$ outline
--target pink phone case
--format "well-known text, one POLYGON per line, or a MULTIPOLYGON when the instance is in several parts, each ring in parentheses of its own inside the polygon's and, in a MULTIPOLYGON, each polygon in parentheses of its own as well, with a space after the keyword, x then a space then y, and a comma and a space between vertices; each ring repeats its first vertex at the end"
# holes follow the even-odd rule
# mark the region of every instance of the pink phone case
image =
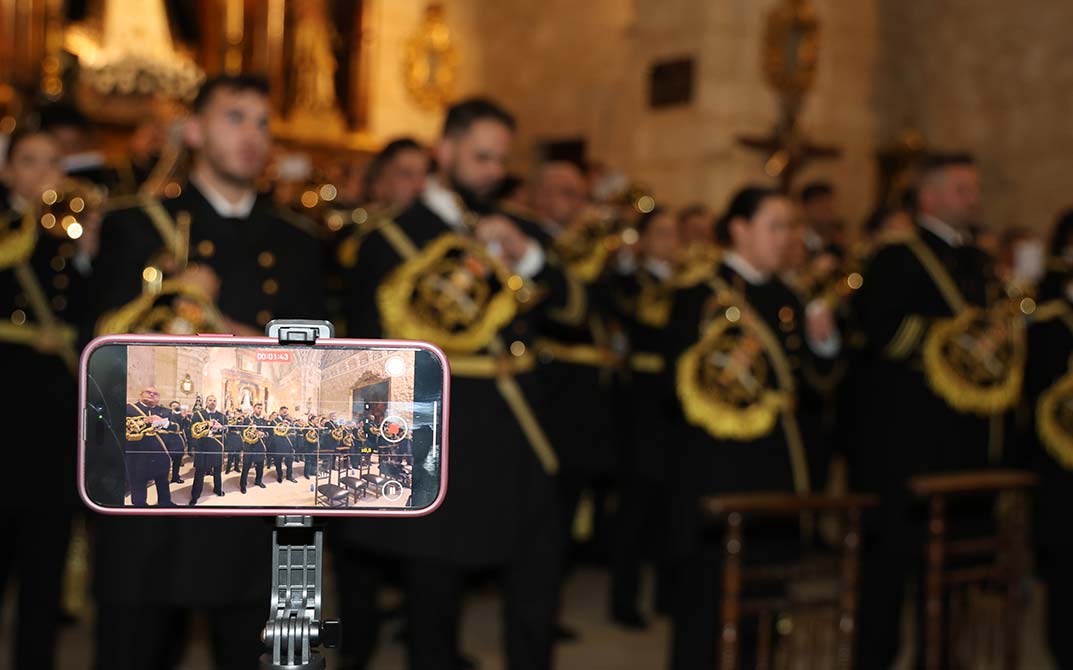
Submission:
POLYGON ((85 485, 85 467, 86 393, 87 365, 90 354, 99 346, 111 344, 141 344, 190 346, 216 344, 239 346, 249 345, 271 347, 280 346, 277 339, 266 337, 238 337, 230 335, 207 334, 192 336, 145 335, 115 335, 96 338, 87 345, 81 356, 79 370, 78 466, 77 474, 79 493, 85 505, 95 512, 111 515, 144 516, 258 516, 303 515, 323 517, 417 517, 432 513, 441 505, 447 494, 449 453, 450 370, 447 357, 441 349, 427 342, 394 340, 321 339, 312 345, 294 345, 299 346, 403 348, 418 349, 430 352, 439 359, 443 371, 443 400, 440 418, 441 432, 440 482, 438 495, 430 506, 418 510, 396 509, 320 508, 250 508, 234 507, 224 508, 202 507, 147 508, 141 507, 103 507, 90 500, 85 485))

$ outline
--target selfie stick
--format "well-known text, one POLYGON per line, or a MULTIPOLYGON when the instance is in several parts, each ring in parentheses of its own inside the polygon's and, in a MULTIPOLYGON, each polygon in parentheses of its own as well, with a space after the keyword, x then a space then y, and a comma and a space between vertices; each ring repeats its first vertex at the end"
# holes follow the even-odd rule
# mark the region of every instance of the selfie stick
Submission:
MULTIPOLYGON (((334 648, 338 643, 341 630, 340 621, 321 621, 323 546, 323 529, 314 526, 312 517, 304 515, 277 516, 272 542, 273 570, 270 616, 261 637, 269 652, 261 657, 260 670, 325 670, 326 659, 312 648, 322 644, 327 648, 334 648)), ((279 338, 280 345, 312 344, 320 337, 332 338, 334 330, 330 321, 273 320, 266 327, 266 335, 279 338)))

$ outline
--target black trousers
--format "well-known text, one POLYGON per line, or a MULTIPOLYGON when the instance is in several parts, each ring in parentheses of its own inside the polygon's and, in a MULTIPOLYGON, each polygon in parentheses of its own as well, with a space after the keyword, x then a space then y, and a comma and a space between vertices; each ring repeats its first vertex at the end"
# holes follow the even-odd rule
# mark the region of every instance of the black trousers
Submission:
POLYGON ((287 479, 291 479, 294 459, 293 454, 285 454, 277 453, 272 455, 272 461, 276 469, 278 482, 282 482, 284 478, 282 472, 281 464, 285 466, 287 479))
POLYGON ((240 489, 245 492, 247 485, 247 480, 251 465, 255 467, 255 483, 259 484, 263 482, 263 478, 265 459, 265 454, 254 452, 243 452, 242 469, 240 483, 240 489))
MULTIPOLYGON (((191 610, 164 605, 99 603, 95 635, 96 647, 94 665, 95 670, 173 670, 182 662, 187 640, 191 610)), ((258 670, 260 656, 265 650, 259 638, 269 614, 263 602, 206 609, 215 668, 219 670, 258 670)))
POLYGON ((169 455, 162 453, 131 453, 126 455, 126 463, 131 493, 132 506, 141 507, 147 506, 147 482, 151 480, 156 484, 158 499, 158 505, 171 503, 169 475, 169 466, 170 460, 169 455))
POLYGON ((229 471, 233 470, 238 471, 240 467, 241 456, 241 452, 237 451, 228 451, 227 456, 225 470, 229 471))
POLYGON ((0 600, 6 585, 17 582, 18 594, 15 617, 11 667, 50 670, 55 667, 55 655, 57 632, 61 611, 62 585, 73 512, 69 509, 45 509, 10 511, 5 516, 5 549, 0 552, 0 600))
POLYGON ((660 548, 666 545, 666 534, 660 531, 664 526, 668 513, 666 507, 666 496, 661 485, 655 481, 636 477, 627 477, 620 487, 618 508, 615 514, 612 544, 611 589, 610 601, 613 612, 628 613, 641 610, 639 599, 642 567, 646 553, 652 558, 657 568, 657 609, 663 609, 666 603, 661 602, 670 596, 666 591, 669 585, 666 551, 660 548))
POLYGON ((172 481, 180 479, 179 473, 183 458, 183 452, 180 450, 175 450, 171 452, 171 479, 172 481))
POLYGON ((201 496, 203 489, 205 476, 210 474, 213 478, 213 493, 218 494, 222 493, 222 476, 223 454, 216 452, 196 454, 194 479, 191 492, 191 499, 196 500, 201 496))
POLYGON ((339 543, 332 543, 332 554, 339 597, 339 615, 343 623, 340 647, 339 670, 366 670, 375 650, 382 622, 382 614, 377 607, 377 592, 381 583, 383 558, 374 556, 362 549, 339 543))

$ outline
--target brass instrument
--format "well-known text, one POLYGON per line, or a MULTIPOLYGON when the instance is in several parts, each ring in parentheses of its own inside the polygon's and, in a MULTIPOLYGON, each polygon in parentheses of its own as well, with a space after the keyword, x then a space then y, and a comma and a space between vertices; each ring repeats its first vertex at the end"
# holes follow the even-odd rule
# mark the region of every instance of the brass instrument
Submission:
POLYGON ((582 212, 577 222, 565 231, 556 242, 555 249, 567 269, 582 282, 589 283, 596 279, 603 271, 609 258, 621 247, 630 236, 622 234, 626 231, 621 220, 616 218, 612 209, 607 207, 591 207, 582 212))
POLYGON ((305 431, 305 439, 307 443, 314 444, 318 442, 317 429, 311 428, 305 431))
POLYGON ((193 423, 191 426, 191 436, 195 439, 203 439, 210 436, 211 432, 210 423, 209 421, 199 421, 193 423))
POLYGON ((78 239, 85 232, 83 221, 87 215, 101 210, 105 203, 105 191, 89 181, 72 178, 65 178, 58 187, 45 190, 41 196, 41 207, 38 220, 43 228, 54 237, 69 239, 78 239))
POLYGON ((256 444, 262 439, 260 431, 257 425, 250 425, 243 430, 242 437, 243 442, 247 444, 256 444))
POLYGON ((353 447, 355 442, 354 435, 349 431, 345 433, 342 439, 342 443, 345 447, 349 448, 353 447))
POLYGON ((331 430, 330 434, 333 439, 337 441, 342 441, 344 437, 344 431, 340 426, 331 430))
POLYGON ((278 437, 288 437, 291 429, 291 425, 289 421, 285 420, 275 424, 273 428, 273 433, 278 437))
POLYGON ((156 431, 146 416, 131 416, 126 418, 126 427, 125 436, 127 441, 140 441, 143 437, 156 435, 156 431))
MULTIPOLYGON (((133 333, 195 334, 199 332, 229 332, 223 317, 209 297, 196 288, 173 280, 165 280, 160 286, 160 291, 153 293, 144 293, 123 307, 103 315, 97 324, 97 335, 133 333)), ((145 273, 160 273, 158 269, 147 266, 145 273)))

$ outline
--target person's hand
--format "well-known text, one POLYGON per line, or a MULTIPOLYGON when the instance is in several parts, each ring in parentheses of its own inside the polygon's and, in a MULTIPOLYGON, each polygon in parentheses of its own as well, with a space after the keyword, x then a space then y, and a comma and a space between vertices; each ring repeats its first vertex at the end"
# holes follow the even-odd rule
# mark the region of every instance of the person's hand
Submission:
POLYGON ((77 243, 78 251, 91 259, 95 258, 99 250, 101 224, 103 216, 99 210, 89 212, 81 217, 80 223, 83 229, 82 235, 78 238, 77 243))
POLYGON ((827 342, 836 332, 837 326, 834 313, 830 307, 824 303, 815 302, 806 311, 806 330, 809 338, 814 342, 820 343, 827 342))
POLYGON ((149 415, 148 421, 153 427, 157 427, 166 424, 168 420, 163 417, 156 415, 149 415))
POLYGON ((176 282, 193 288, 201 293, 213 302, 217 300, 220 288, 220 279, 211 267, 201 264, 191 264, 174 278, 176 282))
POLYGON ((516 224, 505 216, 496 214, 481 218, 477 224, 475 231, 475 237, 486 246, 491 254, 497 257, 509 267, 513 268, 525 255, 533 241, 520 230, 516 224))

